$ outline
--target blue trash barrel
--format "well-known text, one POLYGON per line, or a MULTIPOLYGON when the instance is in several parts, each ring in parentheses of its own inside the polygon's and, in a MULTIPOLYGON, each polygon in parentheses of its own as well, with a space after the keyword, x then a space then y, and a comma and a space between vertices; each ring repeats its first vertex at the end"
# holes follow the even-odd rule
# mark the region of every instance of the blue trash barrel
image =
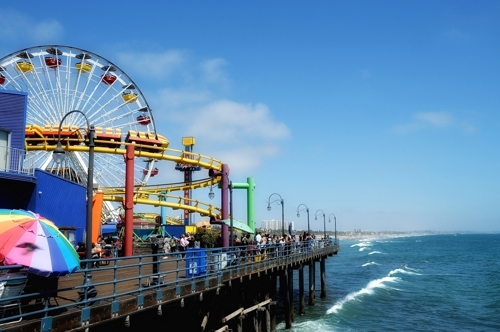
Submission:
POLYGON ((206 273, 206 254, 205 249, 201 248, 187 248, 186 253, 186 277, 191 277, 200 275, 206 273))

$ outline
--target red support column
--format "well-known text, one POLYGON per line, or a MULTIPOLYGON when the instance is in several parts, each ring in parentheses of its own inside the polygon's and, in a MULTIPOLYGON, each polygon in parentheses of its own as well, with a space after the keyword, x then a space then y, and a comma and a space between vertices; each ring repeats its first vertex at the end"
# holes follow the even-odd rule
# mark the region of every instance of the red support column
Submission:
POLYGON ((133 213, 134 179, 134 145, 127 145, 126 148, 125 160, 126 166, 125 193, 125 202, 124 206, 125 210, 125 229, 124 250, 124 256, 128 257, 133 255, 133 213))

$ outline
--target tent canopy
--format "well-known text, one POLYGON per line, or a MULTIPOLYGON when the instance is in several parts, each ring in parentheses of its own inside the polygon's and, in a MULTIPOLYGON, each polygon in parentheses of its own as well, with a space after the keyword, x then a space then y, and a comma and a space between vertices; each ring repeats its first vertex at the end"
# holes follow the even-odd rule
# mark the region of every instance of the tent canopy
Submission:
MULTIPOLYGON (((251 228, 245 223, 239 220, 233 219, 233 228, 245 232, 254 234, 254 230, 251 228)), ((229 219, 224 219, 220 221, 222 222, 228 226, 232 225, 231 224, 231 220, 229 219)))

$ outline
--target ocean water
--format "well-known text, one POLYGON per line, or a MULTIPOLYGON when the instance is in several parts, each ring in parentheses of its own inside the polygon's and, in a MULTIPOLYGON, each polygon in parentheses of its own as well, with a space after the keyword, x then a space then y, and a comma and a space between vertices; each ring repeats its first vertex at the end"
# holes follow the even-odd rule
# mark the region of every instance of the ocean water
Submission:
MULTIPOLYGON (((340 241, 341 247, 338 255, 327 258, 326 263, 327 297, 320 299, 319 263, 316 264, 316 297, 315 306, 308 306, 308 271, 304 270, 306 306, 306 315, 298 316, 298 291, 295 295, 295 318, 291 332, 346 331, 500 331, 500 234, 456 234, 340 241)), ((277 330, 285 330, 285 323, 278 323, 277 330)))

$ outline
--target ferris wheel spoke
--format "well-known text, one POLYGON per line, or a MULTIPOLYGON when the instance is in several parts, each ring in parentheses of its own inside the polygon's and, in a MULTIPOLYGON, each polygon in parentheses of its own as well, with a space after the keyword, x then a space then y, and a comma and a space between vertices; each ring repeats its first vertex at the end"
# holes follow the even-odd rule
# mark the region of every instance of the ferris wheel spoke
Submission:
POLYGON ((25 159, 29 165, 43 165, 42 169, 45 169, 48 165, 49 163, 52 159, 52 155, 46 153, 42 151, 34 151, 34 152, 27 154, 25 159))
POLYGON ((108 116, 113 113, 120 108, 120 106, 116 107, 110 107, 110 106, 112 102, 116 102, 118 95, 112 95, 112 91, 109 91, 110 87, 108 87, 101 95, 96 101, 96 102, 93 106, 93 111, 88 113, 91 113, 90 118, 99 117, 103 117, 108 116), (102 105, 98 106, 98 103, 101 102, 101 101, 105 102, 102 105), (104 100, 104 98, 109 98, 108 100, 104 100), (109 108, 109 111, 104 111, 109 108), (102 111, 103 112, 105 113, 101 115, 102 111))
MULTIPOLYGON (((39 76, 37 70, 34 69, 27 74, 25 73, 22 74, 29 90, 32 91, 33 95, 37 95, 36 101, 39 109, 45 109, 45 115, 50 115, 53 113, 49 110, 53 110, 53 106, 48 97, 47 93, 47 89, 44 88, 42 84, 39 76), (28 79, 28 75, 32 75, 32 79, 28 79)), ((36 69, 36 65, 32 62, 31 63, 36 69)))
MULTIPOLYGON (((75 84, 75 90, 80 92, 78 95, 74 94, 74 99, 77 103, 76 105, 76 109, 86 109, 91 100, 94 93, 97 88, 97 85, 95 85, 93 90, 88 94, 85 93, 91 90, 91 85, 94 81, 92 80, 95 70, 95 66, 92 66, 89 73, 85 73, 82 71, 77 71, 77 78, 75 84), (84 81, 84 85, 80 90, 81 81, 84 81), (83 106, 82 104, 83 101, 83 106)), ((82 60, 82 65, 86 65, 85 56, 82 60)))
MULTIPOLYGON (((109 101, 94 112, 94 116, 96 117, 95 121, 99 121, 99 119, 104 118, 109 118, 111 114, 116 113, 127 104, 126 102, 122 102, 117 106, 113 108, 109 108, 111 109, 109 111, 105 111, 107 107, 108 106, 113 102, 117 101, 121 97, 121 93, 118 93, 111 99, 109 101)), ((125 91, 124 88, 121 92, 125 91)))
POLYGON ((72 168, 74 172, 78 178, 80 183, 82 184, 87 183, 88 175, 88 166, 87 168, 88 162, 87 163, 88 158, 88 155, 84 156, 85 153, 80 152, 77 152, 69 154, 69 159, 70 159, 73 166, 73 168, 72 168))
MULTIPOLYGON (((119 120, 125 119, 131 116, 134 112, 135 111, 129 111, 120 113, 116 116, 112 116, 112 114, 116 112, 119 108, 116 108, 116 109, 112 111, 107 113, 106 116, 99 116, 97 123, 98 123, 103 127, 106 125, 112 124, 118 121, 119 120)), ((137 124, 134 122, 132 123, 129 122, 125 123, 120 127, 128 126, 137 124)))
POLYGON ((1 73, 6 76, 8 78, 7 83, 5 86, 6 89, 10 88, 14 90, 22 91, 22 77, 21 79, 17 79, 19 76, 20 78, 19 73, 16 69, 14 65, 15 61, 10 61, 1 66, 7 69, 1 73), (12 76, 11 71, 16 74, 17 75, 13 75, 12 76))
POLYGON ((36 98, 30 95, 29 94, 28 99, 31 107, 31 111, 27 115, 27 123, 36 124, 43 124, 47 122, 47 118, 45 114, 44 113, 43 109, 36 100, 36 98))
POLYGON ((34 78, 33 81, 38 91, 37 93, 41 96, 41 102, 43 103, 43 107, 46 109, 46 113, 54 114, 58 108, 57 99, 53 99, 58 95, 50 95, 50 91, 54 91, 50 89, 51 78, 47 70, 48 68, 42 65, 43 63, 40 57, 42 55, 38 54, 36 57, 41 65, 35 64, 34 60, 31 62, 35 68, 40 68, 40 70, 32 70, 32 74, 34 78), (42 74, 45 78, 43 79, 40 77, 42 74))

